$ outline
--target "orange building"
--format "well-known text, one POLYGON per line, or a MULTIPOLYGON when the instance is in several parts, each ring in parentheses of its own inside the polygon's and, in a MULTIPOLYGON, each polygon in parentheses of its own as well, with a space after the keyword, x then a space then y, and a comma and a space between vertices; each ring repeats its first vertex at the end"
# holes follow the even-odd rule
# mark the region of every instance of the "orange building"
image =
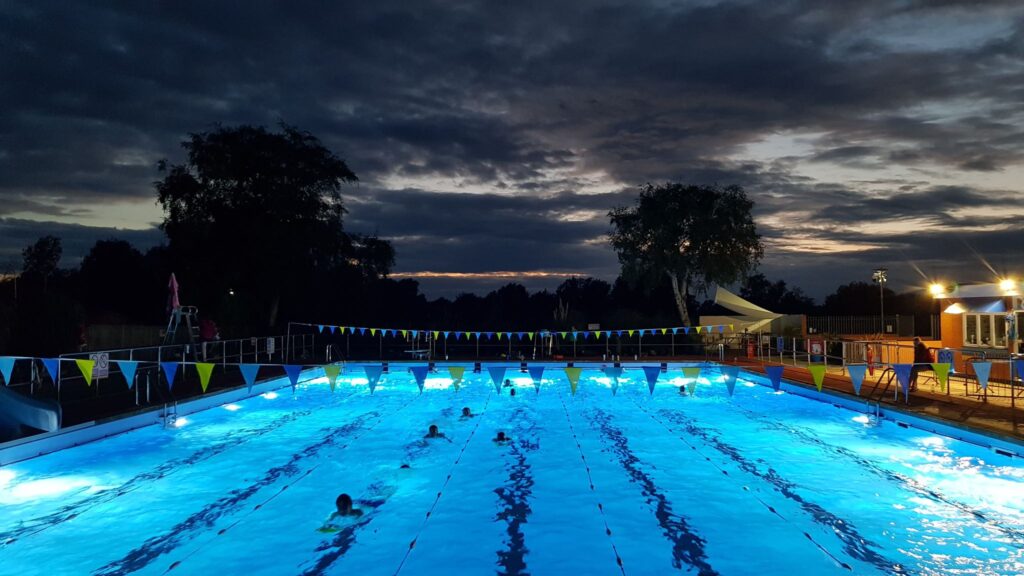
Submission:
POLYGON ((1021 282, 1007 280, 999 283, 987 284, 945 286, 937 284, 932 286, 931 293, 941 304, 941 346, 953 352, 955 370, 959 372, 969 372, 968 362, 973 359, 994 360, 992 379, 1009 379, 1008 363, 997 361, 1007 359, 1022 350, 1020 328, 1024 322, 1024 286, 1021 282))

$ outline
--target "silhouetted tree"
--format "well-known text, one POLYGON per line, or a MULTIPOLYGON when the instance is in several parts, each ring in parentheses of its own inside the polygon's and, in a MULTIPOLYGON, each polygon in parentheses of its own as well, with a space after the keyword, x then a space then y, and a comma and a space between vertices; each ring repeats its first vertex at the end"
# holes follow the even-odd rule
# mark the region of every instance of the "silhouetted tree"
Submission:
POLYGON ((54 236, 48 235, 40 238, 32 245, 27 247, 23 250, 23 267, 22 272, 26 280, 30 282, 34 280, 40 280, 44 293, 47 288, 49 279, 57 270, 63 252, 61 240, 54 236))
POLYGON ((619 207, 608 213, 614 229, 609 238, 622 266, 622 275, 629 281, 651 287, 669 280, 678 313, 684 325, 691 325, 687 304, 691 289, 704 294, 712 283, 730 284, 746 276, 757 264, 764 251, 751 214, 753 204, 740 187, 699 186, 668 183, 660 186, 644 185, 634 207, 619 207))
POLYGON ((813 298, 805 295, 801 289, 797 287, 789 288, 784 280, 772 282, 766 278, 764 274, 758 273, 748 277, 741 287, 739 294, 744 299, 774 312, 786 314, 808 314, 814 312, 815 304, 813 298))
MULTIPOLYGON (((838 287, 834 293, 827 296, 824 305, 824 310, 827 314, 838 315, 874 315, 880 313, 880 300, 879 289, 877 285, 864 282, 852 282, 838 287)), ((888 303, 894 295, 894 292, 885 287, 884 296, 888 303)))
POLYGON ((162 226, 177 260, 185 303, 216 308, 227 307, 226 296, 232 290, 231 307, 242 312, 242 317, 262 319, 262 325, 276 325, 282 302, 301 302, 308 291, 302 287, 315 280, 320 271, 341 267, 365 267, 367 274, 382 277, 388 272, 395 256, 386 242, 375 238, 352 238, 344 232, 341 185, 358 181, 350 167, 310 134, 283 124, 279 133, 268 132, 264 127, 218 127, 210 132, 193 134, 183 143, 188 159, 183 165, 159 164, 164 177, 157 183, 158 201, 166 213, 162 226), (191 302, 188 297, 199 298, 201 302, 191 302))

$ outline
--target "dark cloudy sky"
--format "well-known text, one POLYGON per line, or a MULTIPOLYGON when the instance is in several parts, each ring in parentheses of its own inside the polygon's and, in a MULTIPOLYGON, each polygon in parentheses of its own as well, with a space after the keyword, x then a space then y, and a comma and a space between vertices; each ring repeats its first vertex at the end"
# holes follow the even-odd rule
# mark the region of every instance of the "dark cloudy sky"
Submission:
POLYGON ((145 247, 160 241, 152 184, 158 159, 183 160, 179 143, 187 133, 222 123, 274 124, 281 119, 313 133, 347 161, 362 183, 347 190, 350 230, 379 233, 397 245, 397 271, 420 276, 429 295, 489 287, 517 278, 531 287, 552 286, 566 273, 614 278, 619 267, 606 241, 608 209, 631 202, 638 185, 649 181, 742 184, 756 203, 756 219, 767 244, 763 270, 821 297, 843 281, 868 280, 873 266, 889 266, 894 289, 923 284, 923 276, 964 281, 990 281, 995 273, 1024 272, 1024 7, 1021 2, 893 1, 589 1, 241 2, 111 2, 107 8, 62 2, 0 2, 0 269, 19 267, 20 249, 45 232, 63 236, 70 266, 98 238, 118 236, 145 247))

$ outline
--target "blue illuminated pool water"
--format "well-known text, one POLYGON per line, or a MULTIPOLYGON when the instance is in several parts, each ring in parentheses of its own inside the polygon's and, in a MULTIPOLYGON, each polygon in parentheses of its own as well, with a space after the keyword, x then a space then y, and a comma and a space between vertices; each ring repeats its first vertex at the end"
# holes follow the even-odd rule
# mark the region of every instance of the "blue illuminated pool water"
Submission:
POLYGON ((694 397, 679 396, 680 371, 665 373, 652 396, 640 369, 627 369, 616 396, 601 372, 585 370, 574 397, 562 370, 551 367, 538 393, 527 375, 509 369, 518 394, 496 393, 487 374, 467 374, 460 392, 452 389, 446 371, 430 376, 421 395, 408 372, 393 370, 371 396, 360 368, 350 369, 333 394, 323 378, 300 386, 187 416, 181 427, 148 427, 0 469, 0 574, 551 574, 837 574, 860 573, 959 574, 1019 574, 1024 572, 1024 468, 1011 459, 965 443, 913 430, 759 385, 759 378, 745 373, 731 399, 713 367, 705 370, 694 397), (339 492, 351 493, 365 514, 335 526, 327 522, 339 492), (436 422, 447 439, 423 440, 426 427, 436 422), (505 445, 491 441, 498 429, 514 439, 505 445), (478 416, 460 419, 461 407, 469 406, 478 416))

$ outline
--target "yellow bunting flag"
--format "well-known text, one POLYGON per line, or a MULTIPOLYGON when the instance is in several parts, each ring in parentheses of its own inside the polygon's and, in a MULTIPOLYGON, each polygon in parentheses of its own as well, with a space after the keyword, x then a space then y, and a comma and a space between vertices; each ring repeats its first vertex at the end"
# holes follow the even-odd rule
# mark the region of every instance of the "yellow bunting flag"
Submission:
POLYGON ((196 363, 195 367, 199 377, 202 390, 205 394, 207 390, 214 365, 213 363, 196 363))
POLYGON ((703 326, 696 326, 696 333, 699 334, 701 333, 702 327, 703 326))
POLYGON ((83 376, 86 382, 87 386, 91 386, 91 383, 95 361, 83 359, 76 359, 75 361, 83 376))
POLYGON ((331 391, 334 392, 336 387, 337 379, 341 371, 342 367, 336 364, 332 364, 330 365, 326 365, 323 367, 325 375, 328 378, 331 391))
POLYGON ((448 368, 453 385, 456 391, 458 391, 460 387, 464 374, 465 368, 460 366, 450 366, 448 368))
POLYGON ((599 340, 601 337, 601 331, 596 331, 595 334, 595 339, 599 340))
POLYGON ((931 366, 935 374, 936 379, 942 386, 944 392, 947 391, 949 371, 951 367, 949 363, 931 363, 931 366))
POLYGON ((627 332, 630 337, 633 335, 635 330, 628 330, 627 332))
POLYGON ((688 394, 693 397, 696 388, 697 380, 702 369, 698 366, 695 367, 683 367, 682 370, 684 378, 690 380, 687 386, 688 394))
POLYGON ((822 391, 823 380, 826 370, 826 366, 822 364, 813 364, 808 366, 808 370, 811 374, 818 391, 822 391))
POLYGON ((662 335, 665 335, 667 332, 667 328, 661 328, 660 332, 661 332, 662 335))
POLYGON ((532 341, 534 337, 534 332, 528 332, 529 339, 532 341))
POLYGON ((340 334, 344 335, 346 331, 347 327, 341 326, 343 327, 339 327, 340 333, 340 334))
POLYGON ((404 330, 401 330, 402 337, 405 338, 407 337, 407 330, 403 329, 404 330))
POLYGON ((576 367, 566 367, 565 372, 569 381, 572 395, 575 395, 577 388, 582 368, 576 367))
POLYGON ((377 329, 375 328, 370 328, 370 330, 371 336, 375 336, 377 329))
POLYGON ((471 336, 471 333, 469 332, 464 332, 466 339, 469 340, 471 336))
POLYGON ((432 332, 433 336, 434 339, 437 340, 439 335, 439 331, 436 331, 436 330, 432 332))
POLYGON ((730 331, 734 331, 734 326, 733 324, 729 324, 729 329, 730 331))
POLYGON ((504 333, 500 332, 497 332, 497 339, 500 341, 502 338, 504 333))

